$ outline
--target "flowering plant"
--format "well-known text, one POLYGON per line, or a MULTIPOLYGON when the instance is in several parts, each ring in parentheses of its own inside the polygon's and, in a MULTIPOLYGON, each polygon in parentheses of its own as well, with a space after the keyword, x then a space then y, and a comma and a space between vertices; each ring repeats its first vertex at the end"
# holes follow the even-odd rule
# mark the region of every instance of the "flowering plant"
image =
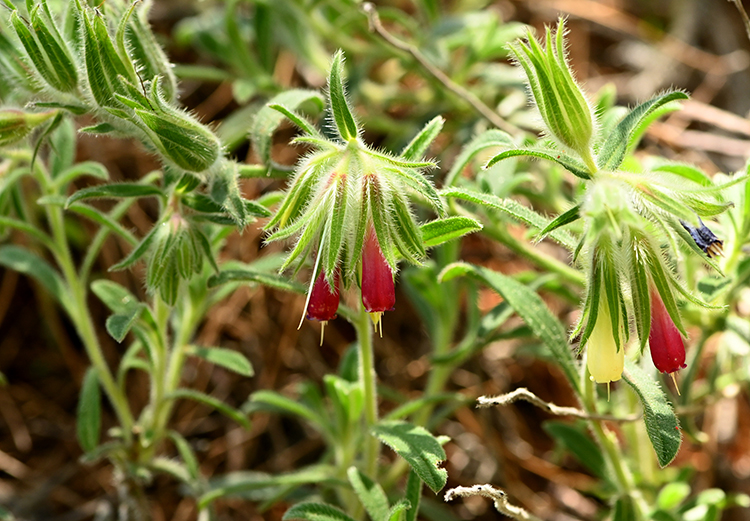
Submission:
POLYGON ((512 148, 494 156, 488 167, 502 159, 523 155, 551 159, 586 182, 578 202, 541 231, 539 238, 580 218, 583 222, 583 232, 573 257, 582 256, 587 275, 587 292, 581 317, 571 336, 580 336, 580 350, 588 345, 587 368, 595 382, 619 381, 623 370, 623 351, 633 322, 641 350, 649 343, 659 370, 671 373, 682 367, 685 358, 682 337, 688 337, 677 306, 675 293, 702 307, 714 307, 691 293, 675 271, 675 260, 685 253, 698 255, 708 264, 720 271, 711 258, 717 251, 717 240, 699 218, 717 216, 732 205, 721 197, 722 191, 746 179, 741 176, 718 186, 701 173, 665 167, 637 171, 623 164, 628 152, 633 150, 648 124, 657 117, 676 108, 675 102, 688 97, 682 92, 664 93, 636 107, 615 124, 603 125, 585 94, 576 83, 567 60, 564 41, 565 25, 561 18, 555 33, 548 27, 545 34, 546 49, 529 33, 526 41, 512 46, 515 57, 526 73, 531 92, 542 116, 550 139, 545 148, 512 148), (694 228, 687 222, 700 222, 700 229, 694 228), (668 353, 672 363, 666 363, 663 353, 668 353))

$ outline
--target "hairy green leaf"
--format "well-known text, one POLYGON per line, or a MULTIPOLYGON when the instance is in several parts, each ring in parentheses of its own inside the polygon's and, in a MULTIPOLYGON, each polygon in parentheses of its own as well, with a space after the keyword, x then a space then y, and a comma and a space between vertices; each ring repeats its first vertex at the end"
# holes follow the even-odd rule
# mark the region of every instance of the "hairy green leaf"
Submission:
POLYGON ((630 143, 631 136, 643 119, 647 118, 653 111, 672 101, 689 99, 685 93, 677 91, 659 95, 633 109, 613 130, 600 149, 596 159, 597 166, 602 170, 613 171, 619 167, 624 159, 630 143))
POLYGON ((66 311, 71 312, 67 285, 57 271, 45 260, 28 250, 22 247, 14 245, 4 245, 0 247, 0 265, 14 270, 31 277, 41 284, 62 306, 66 311))
MULTIPOLYGON (((439 191, 443 197, 459 199, 500 211, 515 221, 521 222, 531 227, 543 230, 549 225, 550 221, 533 210, 511 199, 503 199, 491 194, 487 194, 471 190, 455 187, 439 191)), ((571 252, 576 248, 577 241, 565 230, 553 230, 548 235, 571 252)))
POLYGON ((503 152, 493 157, 484 167, 489 168, 499 161, 510 157, 527 156, 549 160, 557 163, 564 168, 578 177, 584 179, 591 179, 591 174, 585 166, 573 157, 567 155, 563 152, 552 149, 511 149, 503 152))
POLYGON ((164 197, 164 194, 161 189, 155 186, 136 183, 115 183, 90 187, 79 190, 69 197, 66 203, 66 207, 80 200, 94 198, 118 198, 141 197, 153 196, 164 197))
POLYGON ((437 494, 445 485, 447 480, 447 471, 439 467, 440 463, 445 460, 446 455, 439 441, 423 427, 400 421, 382 421, 373 427, 373 432, 382 442, 390 447, 406 460, 423 481, 437 494))
POLYGON ((438 245, 460 237, 464 235, 478 231, 483 228, 482 224, 472 218, 461 216, 453 216, 423 224, 420 228, 425 246, 429 247, 433 247, 438 245))
POLYGON ((388 521, 389 509, 389 505, 388 500, 384 491, 380 485, 372 480, 353 466, 348 469, 347 474, 351 485, 357 495, 372 521, 388 521))
POLYGON ((340 49, 334 56, 329 75, 329 85, 330 107, 334 122, 341 138, 345 141, 357 138, 358 134, 358 128, 349 103, 344 85, 343 72, 344 54, 340 49))
POLYGON ((669 465, 677 455, 682 441, 682 436, 678 419, 662 388, 642 369, 630 360, 626 359, 623 375, 624 380, 630 385, 639 397, 642 403, 646 428, 649 438, 656 453, 659 464, 662 468, 669 465))
POLYGON ((290 520, 319 521, 354 521, 352 518, 337 508, 330 505, 319 503, 313 503, 301 503, 293 506, 285 513, 282 519, 285 521, 290 520))
POLYGON ((416 160, 422 157, 435 139, 439 135, 445 121, 441 116, 437 116, 426 124, 422 129, 402 151, 400 157, 409 161, 416 160))

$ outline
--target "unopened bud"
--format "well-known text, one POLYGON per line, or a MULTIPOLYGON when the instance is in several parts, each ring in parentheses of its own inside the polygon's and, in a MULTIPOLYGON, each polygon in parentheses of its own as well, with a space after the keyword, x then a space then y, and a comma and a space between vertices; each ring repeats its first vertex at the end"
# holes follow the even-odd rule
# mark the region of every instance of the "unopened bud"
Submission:
POLYGON ((136 114, 139 118, 153 134, 153 143, 163 156, 182 169, 192 172, 201 172, 206 170, 215 163, 219 156, 220 146, 218 139, 210 130, 194 121, 185 114, 183 118, 176 110, 172 113, 154 112, 136 109, 136 114))
POLYGON ((4 109, 0 111, 0 146, 5 146, 19 141, 31 132, 35 127, 53 117, 59 112, 57 111, 51 111, 40 113, 29 113, 14 109, 4 109))

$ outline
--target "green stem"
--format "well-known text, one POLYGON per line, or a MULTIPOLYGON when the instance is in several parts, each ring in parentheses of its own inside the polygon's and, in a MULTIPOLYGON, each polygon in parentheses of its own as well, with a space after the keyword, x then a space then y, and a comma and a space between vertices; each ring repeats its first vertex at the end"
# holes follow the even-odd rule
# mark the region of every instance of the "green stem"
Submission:
MULTIPOLYGON (((169 352, 165 350, 161 369, 158 373, 158 385, 162 392, 154 398, 153 406, 154 410, 154 444, 158 444, 160 440, 164 438, 167 427, 174 405, 174 400, 167 398, 179 385, 186 356, 186 347, 194 332, 196 324, 195 315, 195 306, 192 298, 187 298, 182 301, 183 305, 181 317, 174 333, 174 338, 169 352)), ((163 312, 161 308, 170 309, 157 297, 155 310, 157 323, 164 323, 159 327, 165 331, 159 336, 166 335, 166 326, 169 316, 158 318, 163 312)))
POLYGON ((529 260, 545 271, 557 274, 565 281, 581 287, 585 286, 585 277, 580 271, 546 254, 541 250, 531 245, 512 236, 504 226, 499 226, 492 223, 487 223, 482 232, 503 244, 519 255, 529 260))
MULTIPOLYGON (((632 474, 627 466, 619 446, 613 434, 606 429, 602 420, 590 419, 591 429, 596 439, 603 450, 612 468, 618 489, 621 496, 628 496, 632 498, 636 507, 636 520, 644 520, 649 509, 640 491, 635 485, 632 474)), ((581 374, 581 386, 583 393, 581 400, 585 411, 593 416, 597 414, 594 384, 584 363, 581 374)))
POLYGON ((379 454, 379 442, 376 437, 372 435, 371 430, 376 424, 378 420, 377 401, 376 376, 374 365, 373 340, 372 326, 369 315, 364 308, 364 306, 360 306, 359 316, 355 325, 359 347, 359 378, 363 389, 364 399, 364 416, 366 428, 364 454, 365 459, 364 470, 365 474, 376 480, 377 462, 379 454))
MULTIPOLYGON (((64 226, 64 220, 61 208, 53 205, 47 205, 46 211, 53 237, 56 244, 55 257, 70 290, 72 303, 66 307, 80 337, 89 358, 96 371, 101 384, 111 403, 119 420, 125 440, 129 442, 131 438, 134 421, 126 396, 117 385, 103 354, 88 306, 85 282, 78 277, 69 247, 64 226)), ((43 174, 37 176, 43 188, 48 188, 49 184, 43 174)))

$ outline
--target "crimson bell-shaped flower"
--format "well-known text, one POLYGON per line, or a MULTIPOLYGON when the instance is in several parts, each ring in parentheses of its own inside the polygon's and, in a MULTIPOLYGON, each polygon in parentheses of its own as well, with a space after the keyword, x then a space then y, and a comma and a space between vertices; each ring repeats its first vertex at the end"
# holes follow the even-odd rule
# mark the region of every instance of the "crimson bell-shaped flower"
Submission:
POLYGON ((655 366, 661 373, 670 373, 674 381, 674 372, 685 367, 686 354, 683 339, 680 333, 666 309, 658 291, 653 286, 650 291, 651 297, 651 325, 649 335, 649 343, 652 359, 655 366))
POLYGON ((325 327, 328 321, 336 318, 340 297, 339 285, 340 275, 338 269, 334 273, 334 287, 332 288, 326 279, 324 270, 320 270, 319 274, 313 285, 308 298, 306 313, 306 318, 308 319, 321 321, 321 328, 320 345, 323 345, 325 327))
POLYGON ((309 299, 306 312, 306 318, 308 319, 326 322, 335 318, 338 309, 340 297, 339 292, 339 274, 338 269, 334 275, 334 287, 332 288, 326 279, 324 271, 321 270, 312 288, 309 299))
POLYGON ((383 254, 374 229, 371 225, 366 234, 363 247, 362 262, 362 273, 361 286, 362 300, 365 310, 370 314, 374 324, 378 326, 382 313, 393 309, 395 304, 395 289, 392 270, 383 254))

